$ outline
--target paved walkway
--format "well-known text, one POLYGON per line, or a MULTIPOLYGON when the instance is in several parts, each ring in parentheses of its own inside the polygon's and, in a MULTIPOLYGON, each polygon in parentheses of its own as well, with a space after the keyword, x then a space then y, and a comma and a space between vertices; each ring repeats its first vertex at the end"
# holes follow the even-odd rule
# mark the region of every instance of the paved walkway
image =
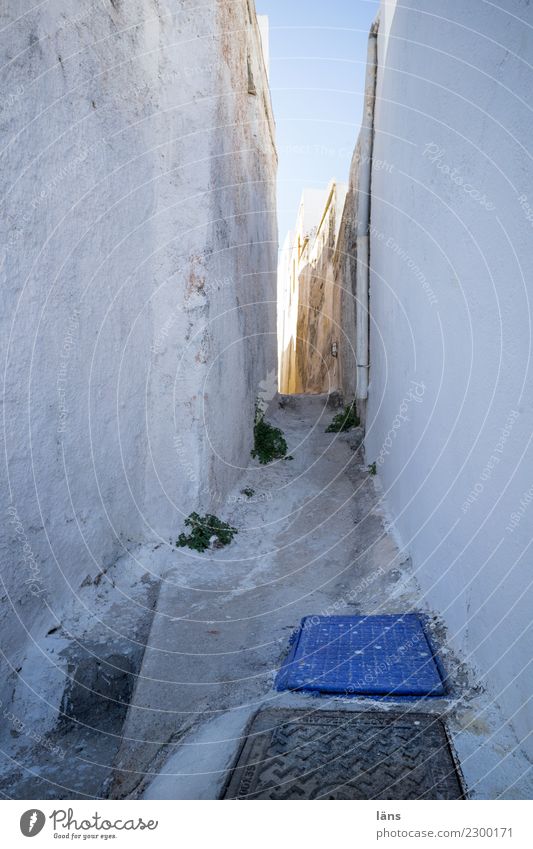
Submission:
MULTIPOLYGON (((410 572, 410 565, 385 530, 375 478, 369 474, 357 445, 356 432, 329 434, 324 432, 335 411, 328 409, 325 396, 291 397, 268 418, 284 431, 293 459, 249 468, 231 499, 217 512, 240 530, 230 547, 200 555, 188 549, 176 549, 163 581, 138 684, 125 725, 123 742, 117 758, 112 795, 120 796, 144 794, 146 798, 216 798, 240 743, 245 725, 258 707, 311 707, 318 709, 376 710, 376 703, 365 699, 341 700, 275 692, 272 686, 291 633, 303 615, 396 612, 427 609, 410 572), (241 494, 247 488, 255 490, 252 498, 241 494)), ((454 688, 451 698, 422 703, 422 710, 449 715, 467 778, 478 796, 502 793, 521 768, 510 755, 507 770, 496 750, 503 745, 512 750, 512 739, 491 738, 489 711, 485 722, 476 726, 466 674, 443 644, 442 655, 454 688)), ((436 624, 436 638, 442 642, 444 634, 436 624)), ((404 708, 421 710, 415 703, 404 708)), ((378 709, 393 709, 381 702, 378 709)))
POLYGON ((62 617, 61 627, 47 635, 26 658, 22 677, 35 683, 35 693, 24 690, 0 729, 0 794, 14 798, 100 798, 108 795, 153 798, 217 798, 240 749, 247 726, 258 709, 330 711, 359 711, 425 712, 444 718, 460 761, 469 794, 475 798, 532 798, 530 763, 519 753, 513 732, 475 680, 446 646, 446 632, 419 592, 409 560, 385 531, 378 479, 369 474, 354 430, 341 435, 324 432, 336 411, 328 408, 325 396, 284 398, 268 417, 284 431, 292 458, 262 466, 252 461, 233 495, 215 511, 240 530, 230 546, 203 554, 172 546, 149 545, 133 548, 96 580, 86 582, 62 617), (320 697, 274 691, 274 679, 287 650, 289 637, 304 615, 397 613, 423 611, 433 617, 433 635, 452 688, 446 698, 407 703, 320 697), (39 743, 27 734, 35 728, 42 735, 39 743), (68 676, 70 690, 62 693, 68 676))

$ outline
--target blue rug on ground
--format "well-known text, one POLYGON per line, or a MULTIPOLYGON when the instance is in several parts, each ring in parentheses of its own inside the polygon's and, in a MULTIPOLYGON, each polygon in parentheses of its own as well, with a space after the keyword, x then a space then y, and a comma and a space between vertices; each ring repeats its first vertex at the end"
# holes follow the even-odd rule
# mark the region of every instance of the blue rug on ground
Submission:
POLYGON ((418 697, 444 695, 446 691, 432 648, 424 631, 421 619, 415 614, 366 616, 312 616, 304 618, 294 638, 291 650, 276 679, 276 689, 281 690, 296 690, 341 695, 413 696, 418 697))

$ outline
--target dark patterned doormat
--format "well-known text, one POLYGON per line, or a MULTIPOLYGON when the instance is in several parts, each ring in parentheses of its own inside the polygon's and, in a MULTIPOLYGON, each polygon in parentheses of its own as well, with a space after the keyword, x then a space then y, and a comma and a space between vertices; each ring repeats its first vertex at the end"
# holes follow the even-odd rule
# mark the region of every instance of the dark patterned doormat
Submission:
POLYGON ((276 688, 348 696, 358 695, 411 698, 442 696, 446 692, 437 661, 426 635, 421 619, 415 614, 370 616, 313 616, 304 618, 293 640, 292 648, 276 679, 276 688))
POLYGON ((444 724, 433 716, 415 713, 360 712, 267 709, 256 714, 221 797, 227 799, 280 799, 399 800, 430 799, 439 800, 464 798, 444 724))

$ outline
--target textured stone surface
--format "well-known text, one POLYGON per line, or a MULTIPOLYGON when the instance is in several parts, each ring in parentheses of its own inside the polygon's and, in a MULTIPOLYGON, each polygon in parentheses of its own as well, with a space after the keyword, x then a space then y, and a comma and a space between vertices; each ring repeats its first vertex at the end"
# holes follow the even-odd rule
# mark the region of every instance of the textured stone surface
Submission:
POLYGON ((451 754, 445 729, 439 720, 423 714, 355 713, 309 710, 305 711, 266 710, 256 714, 222 798, 281 799, 461 799, 462 791, 451 754))
POLYGON ((354 326, 345 322, 345 315, 341 310, 341 288, 335 284, 333 263, 346 191, 344 184, 332 180, 325 190, 305 189, 302 194, 295 229, 287 234, 280 256, 278 271, 278 346, 280 391, 284 393, 327 393, 345 386, 340 368, 340 350, 344 351, 345 368, 354 374, 353 340, 354 326), (337 349, 335 357, 331 349, 335 342, 337 349))

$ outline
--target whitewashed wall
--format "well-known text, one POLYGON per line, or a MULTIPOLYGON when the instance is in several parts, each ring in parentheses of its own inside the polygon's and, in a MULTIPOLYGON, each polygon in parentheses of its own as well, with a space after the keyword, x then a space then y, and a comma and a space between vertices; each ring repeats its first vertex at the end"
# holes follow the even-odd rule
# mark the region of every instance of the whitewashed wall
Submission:
POLYGON ((371 364, 366 443, 367 462, 376 461, 396 530, 410 553, 429 602, 444 614, 451 639, 478 670, 481 678, 522 740, 533 724, 530 696, 531 545, 533 522, 533 397, 531 363, 531 308, 533 269, 533 103, 533 6, 522 0, 508 0, 503 11, 493 4, 449 0, 444 7, 429 0, 414 0, 406 6, 384 1, 381 13, 371 212, 371 364))
POLYGON ((96 574, 133 543, 144 540, 175 541, 190 510, 210 508, 223 515, 225 494, 247 461, 251 445, 254 402, 260 381, 275 373, 276 160, 269 92, 254 7, 243 0, 200 4, 192 2, 57 0, 43 4, 9 1, 0 12, 2 70, 0 178, 4 202, 0 221, 2 252, 0 257, 5 375, 5 485, 2 492, 2 647, 14 665, 23 652, 27 632, 38 634, 60 615, 61 606, 87 576, 96 574))

